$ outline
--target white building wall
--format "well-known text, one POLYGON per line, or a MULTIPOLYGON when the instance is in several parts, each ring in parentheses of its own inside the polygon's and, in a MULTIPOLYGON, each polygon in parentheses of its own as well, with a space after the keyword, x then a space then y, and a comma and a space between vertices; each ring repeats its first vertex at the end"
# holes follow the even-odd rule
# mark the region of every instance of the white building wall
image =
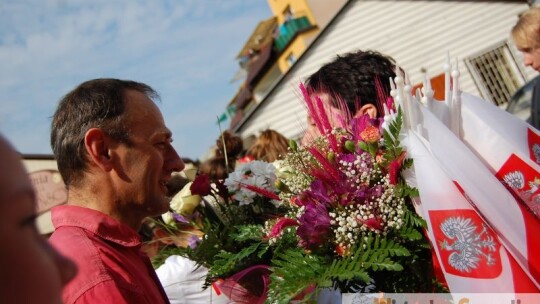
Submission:
MULTIPOLYGON (((422 76, 420 69, 425 67, 430 77, 443 73, 443 64, 448 50, 452 58, 458 58, 461 74, 461 87, 463 91, 481 96, 462 60, 510 39, 510 30, 515 23, 519 13, 529 8, 525 2, 458 1, 352 1, 311 47, 284 77, 280 83, 236 130, 243 137, 258 133, 267 128, 275 129, 287 137, 296 139, 302 135, 306 124, 306 112, 296 91, 297 84, 324 64, 333 60, 336 55, 360 49, 372 49, 391 56, 407 71, 413 84, 421 82, 422 76)), ((532 77, 532 73, 528 72, 527 76, 532 77)))

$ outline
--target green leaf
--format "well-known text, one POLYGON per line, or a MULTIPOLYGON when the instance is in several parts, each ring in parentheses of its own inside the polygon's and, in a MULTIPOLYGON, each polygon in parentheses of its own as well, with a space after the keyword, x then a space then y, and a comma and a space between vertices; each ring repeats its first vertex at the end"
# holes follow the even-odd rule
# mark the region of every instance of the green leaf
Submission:
POLYGON ((286 251, 276 256, 272 261, 273 266, 267 302, 272 303, 288 303, 296 296, 314 284, 321 286, 328 286, 332 283, 327 277, 326 279, 321 276, 324 272, 328 262, 319 256, 308 254, 299 248, 295 248, 286 251))
POLYGON ((232 234, 231 235, 232 238, 240 242, 252 240, 259 241, 263 239, 264 237, 264 233, 262 225, 243 225, 241 226, 237 226, 237 232, 232 234))
POLYGON ((427 222, 415 212, 410 210, 405 210, 403 217, 404 222, 404 226, 409 226, 421 228, 426 228, 427 226, 427 222))
POLYGON ((228 273, 234 272, 236 266, 252 254, 257 251, 261 243, 255 243, 248 247, 244 248, 238 253, 234 253, 222 251, 217 254, 213 264, 209 271, 210 276, 218 278, 221 277, 226 277, 228 273))
POLYGON ((361 141, 358 142, 358 147, 362 150, 368 152, 369 150, 368 146, 365 142, 361 141))
POLYGON ((369 144, 368 146, 368 150, 370 154, 374 157, 375 157, 378 149, 378 146, 373 144, 369 144))
POLYGON ((423 236, 419 231, 412 227, 407 227, 406 229, 402 229, 400 232, 400 236, 404 239, 411 240, 419 240, 423 238, 423 236))
POLYGON ((349 140, 347 140, 344 145, 345 149, 350 152, 354 152, 355 150, 355 145, 353 141, 349 140))

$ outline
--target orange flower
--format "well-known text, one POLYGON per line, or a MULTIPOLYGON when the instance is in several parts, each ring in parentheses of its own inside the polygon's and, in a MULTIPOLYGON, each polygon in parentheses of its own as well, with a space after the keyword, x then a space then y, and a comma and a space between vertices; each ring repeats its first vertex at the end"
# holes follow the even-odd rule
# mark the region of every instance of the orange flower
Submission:
POLYGON ((336 253, 340 256, 345 256, 349 255, 349 250, 343 246, 339 244, 337 244, 336 247, 336 253))
POLYGON ((378 164, 382 164, 385 160, 383 153, 378 152, 375 159, 378 164))
POLYGON ((373 126, 367 126, 360 134, 361 137, 366 143, 371 144, 378 142, 380 138, 380 134, 378 128, 377 128, 373 126))

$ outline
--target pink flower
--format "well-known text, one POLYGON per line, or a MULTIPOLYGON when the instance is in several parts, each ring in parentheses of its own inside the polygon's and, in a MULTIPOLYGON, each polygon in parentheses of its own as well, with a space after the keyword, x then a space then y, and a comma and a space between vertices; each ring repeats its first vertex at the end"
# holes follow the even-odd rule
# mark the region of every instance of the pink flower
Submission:
POLYGON ((397 184, 399 172, 401 168, 403 160, 404 160, 405 156, 405 152, 401 152, 403 153, 397 158, 390 163, 389 168, 389 176, 390 182, 393 186, 397 184))
POLYGON ((241 187, 243 187, 256 193, 268 198, 279 201, 281 200, 279 196, 273 192, 270 191, 263 188, 248 184, 241 184, 241 187))
POLYGON ((270 233, 267 237, 270 238, 275 237, 281 234, 282 230, 288 227, 294 226, 298 226, 298 222, 296 220, 284 217, 278 220, 278 221, 273 227, 270 233))
POLYGON ((383 227, 379 218, 374 217, 366 220, 359 220, 362 224, 373 230, 375 230, 382 231, 383 227))

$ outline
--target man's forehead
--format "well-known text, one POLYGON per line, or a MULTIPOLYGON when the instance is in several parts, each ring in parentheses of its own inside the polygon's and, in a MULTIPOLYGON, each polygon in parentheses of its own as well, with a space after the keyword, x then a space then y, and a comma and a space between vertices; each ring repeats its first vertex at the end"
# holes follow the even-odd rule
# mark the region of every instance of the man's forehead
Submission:
POLYGON ((147 96, 140 92, 134 91, 130 91, 131 93, 126 95, 127 102, 125 106, 126 108, 126 115, 128 119, 139 120, 144 120, 153 119, 163 121, 163 117, 160 110, 153 100, 152 100, 147 96))

